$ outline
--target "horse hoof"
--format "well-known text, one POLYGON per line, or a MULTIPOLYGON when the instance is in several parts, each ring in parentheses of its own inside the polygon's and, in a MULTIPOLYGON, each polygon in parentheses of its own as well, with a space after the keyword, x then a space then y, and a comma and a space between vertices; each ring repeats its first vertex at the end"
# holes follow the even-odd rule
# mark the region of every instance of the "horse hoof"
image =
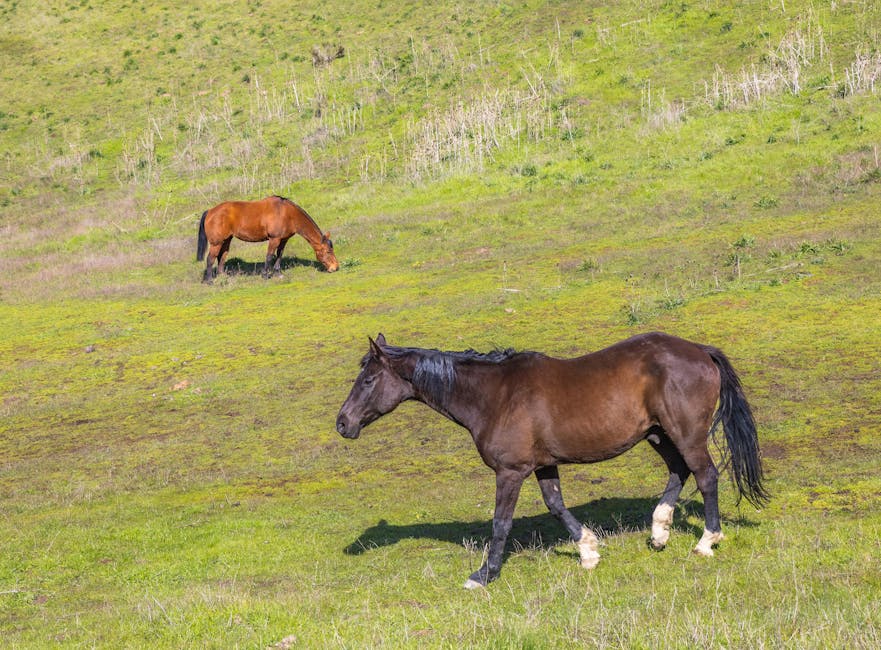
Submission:
POLYGON ((721 531, 713 532, 705 529, 703 536, 697 545, 692 551, 696 554, 705 557, 713 557, 714 553, 711 547, 721 541, 725 537, 721 531))
POLYGON ((660 530, 662 531, 657 531, 652 535, 650 539, 650 543, 651 547, 655 550, 662 550, 665 548, 670 536, 669 530, 660 530))
POLYGON ((598 552, 597 554, 585 557, 583 555, 580 561, 581 567, 587 570, 593 569, 599 564, 600 558, 598 552))
POLYGON ((463 584, 465 589, 472 590, 485 587, 486 586, 470 578, 463 584))
POLYGON ((598 551, 599 542, 594 533, 588 528, 583 526, 581 538, 576 543, 579 553, 581 566, 586 569, 592 569, 596 567, 600 559, 600 555, 598 551))

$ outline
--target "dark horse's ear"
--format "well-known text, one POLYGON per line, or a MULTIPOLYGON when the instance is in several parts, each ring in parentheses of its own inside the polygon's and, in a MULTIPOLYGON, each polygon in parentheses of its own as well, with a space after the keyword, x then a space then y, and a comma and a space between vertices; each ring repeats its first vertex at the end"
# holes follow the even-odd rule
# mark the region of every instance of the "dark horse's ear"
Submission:
POLYGON ((379 333, 376 339, 376 343, 380 346, 384 347, 387 345, 386 340, 383 334, 379 333))
POLYGON ((368 337, 370 345, 370 351, 371 355, 377 359, 382 360, 386 357, 381 347, 385 345, 385 339, 382 334, 379 334, 376 341, 369 337, 368 337))

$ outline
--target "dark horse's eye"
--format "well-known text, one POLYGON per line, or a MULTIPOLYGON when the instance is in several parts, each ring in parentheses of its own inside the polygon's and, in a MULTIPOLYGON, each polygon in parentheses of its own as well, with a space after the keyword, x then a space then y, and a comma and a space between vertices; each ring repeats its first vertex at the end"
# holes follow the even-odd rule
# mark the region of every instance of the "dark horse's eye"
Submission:
POLYGON ((367 376, 369 377, 365 377, 364 382, 363 382, 365 386, 369 386, 373 384, 375 380, 375 376, 367 376))

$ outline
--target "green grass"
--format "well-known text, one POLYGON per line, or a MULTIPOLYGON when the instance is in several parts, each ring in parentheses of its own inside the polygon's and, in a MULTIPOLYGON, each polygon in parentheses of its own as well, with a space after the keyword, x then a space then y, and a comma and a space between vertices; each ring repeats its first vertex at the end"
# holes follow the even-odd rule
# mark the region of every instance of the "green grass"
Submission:
POLYGON ((6 3, 0 34, 0 123, 0 625, 8 647, 571 647, 878 647, 881 634, 879 427, 878 294, 881 105, 854 64, 877 70, 879 9, 872 3, 731 3, 720 7, 664 2, 391 5, 263 2, 238 6, 216 3, 159 8, 121 2, 6 3), (485 591, 467 592, 460 585, 480 564, 492 517, 493 481, 465 432, 420 405, 406 404, 350 442, 334 433, 334 419, 371 337, 382 331, 393 344, 449 349, 511 347, 573 356, 655 328, 722 347, 734 361, 755 411, 773 500, 762 512, 735 503, 730 483, 721 487, 724 540, 711 561, 690 554, 704 523, 693 483, 684 491, 667 551, 648 551, 649 517, 665 481, 661 460, 645 445, 604 464, 562 468, 566 503, 601 534, 603 560, 594 572, 583 571, 532 482, 523 487, 503 575, 485 591), (266 254, 263 244, 232 243, 235 273, 204 287, 194 251, 198 214, 221 200, 273 194, 291 196, 333 235, 342 270, 332 275, 317 271, 305 241, 291 240, 284 275, 265 281, 254 271, 266 254), (346 56, 313 69, 311 48, 339 45, 346 56))

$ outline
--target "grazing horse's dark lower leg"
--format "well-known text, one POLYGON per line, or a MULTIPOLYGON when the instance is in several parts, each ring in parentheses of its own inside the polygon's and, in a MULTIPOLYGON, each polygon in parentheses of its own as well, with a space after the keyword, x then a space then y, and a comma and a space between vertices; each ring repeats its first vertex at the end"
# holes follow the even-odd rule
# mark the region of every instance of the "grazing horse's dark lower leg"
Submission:
POLYGON ((217 259, 217 269, 216 274, 220 274, 224 272, 224 268, 232 240, 232 236, 223 241, 220 247, 217 259))
POLYGON ((276 256, 280 243, 280 239, 274 238, 269 240, 263 275, 266 278, 270 278, 272 274, 271 270, 276 261, 276 256))
POLYGON ((669 470, 669 479, 660 500, 653 513, 651 544, 657 551, 664 548, 669 538, 675 506, 684 484, 691 473, 683 457, 667 435, 662 431, 658 430, 649 434, 647 439, 655 450, 661 455, 669 470))
POLYGON ((578 545, 583 568, 593 568, 598 563, 599 559, 597 548, 598 543, 595 535, 578 521, 565 506, 562 497, 559 480, 559 474, 557 466, 545 466, 536 470, 535 474, 541 490, 544 501, 550 512, 564 525, 573 541, 578 545))
POLYGON ((479 570, 473 573, 466 582, 464 586, 470 589, 486 585, 498 577, 501 567, 505 545, 512 525, 512 517, 522 484, 528 472, 524 473, 513 470, 498 470, 496 474, 496 501, 493 522, 493 534, 486 560, 479 570))
POLYGON ((207 283, 211 283, 216 275, 214 267, 215 262, 217 259, 222 245, 210 245, 206 259, 206 268, 203 277, 203 282, 207 283))
POLYGON ((281 263, 284 249, 288 240, 286 237, 285 239, 281 239, 275 255, 275 262, 273 268, 276 273, 281 273, 281 263))

